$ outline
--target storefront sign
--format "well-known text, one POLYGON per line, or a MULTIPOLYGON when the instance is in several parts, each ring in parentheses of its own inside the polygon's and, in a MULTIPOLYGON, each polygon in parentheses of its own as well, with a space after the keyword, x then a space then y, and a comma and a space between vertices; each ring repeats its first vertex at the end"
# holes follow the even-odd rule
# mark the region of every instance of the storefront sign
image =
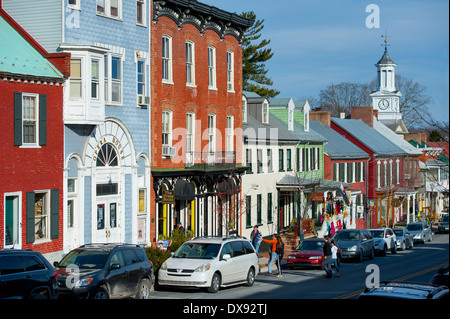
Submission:
POLYGON ((175 195, 173 190, 163 190, 162 193, 162 204, 175 204, 175 195))

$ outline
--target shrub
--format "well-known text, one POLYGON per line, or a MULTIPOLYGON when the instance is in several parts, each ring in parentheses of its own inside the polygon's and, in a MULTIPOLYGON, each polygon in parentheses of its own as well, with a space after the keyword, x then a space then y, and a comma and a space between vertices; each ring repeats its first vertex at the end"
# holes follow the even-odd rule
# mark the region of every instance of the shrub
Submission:
POLYGON ((172 252, 163 250, 157 247, 146 247, 145 250, 148 258, 153 264, 155 274, 156 273, 164 262, 166 260, 171 257, 171 253, 172 252))

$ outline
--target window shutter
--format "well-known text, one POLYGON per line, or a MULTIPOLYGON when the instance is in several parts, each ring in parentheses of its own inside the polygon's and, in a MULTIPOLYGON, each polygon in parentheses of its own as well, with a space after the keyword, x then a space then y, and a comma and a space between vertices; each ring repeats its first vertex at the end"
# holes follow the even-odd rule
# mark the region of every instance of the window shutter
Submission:
POLYGON ((338 181, 338 169, 339 165, 338 163, 334 163, 333 166, 333 179, 334 181, 338 181))
POLYGON ((15 92, 14 95, 14 146, 18 146, 22 145, 22 93, 18 92, 15 92))
POLYGON ((51 203, 50 212, 51 217, 50 215, 51 220, 50 221, 51 225, 50 229, 51 233, 51 239, 55 239, 59 238, 59 189, 52 189, 51 192, 50 205, 51 203))
POLYGON ((35 193, 33 192, 27 192, 26 195, 26 243, 33 243, 35 240, 35 193))
POLYGON ((39 97, 39 145, 43 146, 48 144, 47 143, 47 95, 43 94, 42 93, 39 97))

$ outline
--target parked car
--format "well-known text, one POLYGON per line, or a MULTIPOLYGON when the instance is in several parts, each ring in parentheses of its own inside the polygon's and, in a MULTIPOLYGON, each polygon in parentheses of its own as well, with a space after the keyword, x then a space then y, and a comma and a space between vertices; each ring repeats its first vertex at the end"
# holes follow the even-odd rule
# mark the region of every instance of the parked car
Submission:
POLYGON ((230 237, 198 237, 186 242, 167 260, 161 266, 158 273, 158 285, 163 286, 195 287, 206 288, 210 292, 214 293, 223 287, 244 283, 248 286, 252 286, 259 271, 258 258, 254 248, 248 240, 243 237, 235 236, 230 237))
POLYGON ((364 292, 358 296, 358 299, 439 299, 449 299, 449 290, 447 287, 443 286, 432 285, 424 283, 391 282, 381 282, 378 288, 366 288, 364 292))
POLYGON ((415 223, 411 223, 407 225, 407 229, 413 236, 414 243, 415 242, 419 242, 424 243, 427 239, 430 243, 432 240, 432 235, 431 228, 427 223, 421 222, 417 222, 415 223))
POLYGON ((91 244, 84 245, 69 252, 61 261, 54 264, 58 273, 58 281, 60 285, 60 297, 68 297, 98 299, 106 299, 115 298, 134 297, 138 299, 149 299, 151 290, 154 282, 153 265, 148 259, 144 249, 138 245, 116 244, 91 244))
POLYGON ((448 265, 439 269, 437 273, 433 277, 430 281, 430 284, 439 285, 443 285, 449 288, 449 267, 448 265))
POLYGON ((391 228, 381 228, 379 229, 370 229, 370 233, 371 232, 374 239, 375 252, 384 256, 386 256, 388 250, 393 254, 397 254, 396 236, 391 228))
POLYGON ((309 267, 316 267, 321 266, 324 258, 323 251, 323 247, 326 242, 322 239, 316 238, 318 239, 306 239, 299 244, 294 251, 289 254, 287 258, 287 262, 288 266, 292 269, 296 267, 304 266, 309 267))
POLYGON ((438 227, 438 232, 442 233, 445 232, 449 233, 449 216, 448 214, 444 216, 443 216, 442 220, 439 222, 438 227))
POLYGON ((0 299, 6 298, 23 299, 58 299, 58 284, 56 276, 57 274, 54 268, 40 252, 30 250, 16 249, 4 249, 0 251, 0 299))
POLYGON ((393 229, 394 233, 396 236, 397 244, 397 248, 401 250, 405 250, 409 248, 413 248, 414 246, 414 242, 413 237, 408 231, 406 228, 396 228, 398 229, 393 229))
POLYGON ((362 263, 364 257, 370 258, 368 259, 373 259, 375 254, 374 241, 373 237, 369 230, 363 229, 347 229, 343 230, 339 230, 334 234, 333 238, 339 246, 341 250, 342 259, 355 259, 362 263))

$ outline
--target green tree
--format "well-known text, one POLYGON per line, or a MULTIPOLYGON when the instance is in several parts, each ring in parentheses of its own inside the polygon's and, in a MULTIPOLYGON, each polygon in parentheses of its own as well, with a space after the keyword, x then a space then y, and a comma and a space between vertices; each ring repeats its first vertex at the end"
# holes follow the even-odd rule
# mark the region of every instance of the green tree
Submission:
POLYGON ((273 86, 273 82, 267 75, 268 71, 265 62, 272 58, 273 53, 271 48, 267 47, 271 41, 266 39, 260 40, 261 32, 264 27, 264 20, 256 20, 256 14, 252 11, 248 12, 244 12, 240 15, 248 19, 252 19, 256 22, 244 33, 242 48, 243 46, 243 90, 245 91, 254 92, 261 96, 268 97, 274 97, 280 93, 279 91, 269 87, 273 86))

